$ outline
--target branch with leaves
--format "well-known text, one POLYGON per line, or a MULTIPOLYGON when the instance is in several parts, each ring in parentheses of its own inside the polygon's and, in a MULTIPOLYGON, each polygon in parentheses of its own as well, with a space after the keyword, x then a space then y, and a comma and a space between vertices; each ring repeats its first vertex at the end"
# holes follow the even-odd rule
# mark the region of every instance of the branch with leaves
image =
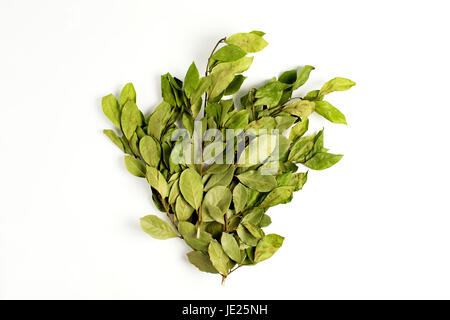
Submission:
MULTIPOLYGON (((102 99, 102 110, 118 130, 103 131, 125 155, 125 166, 130 173, 148 180, 156 207, 167 216, 169 223, 155 215, 141 217, 141 227, 148 234, 157 239, 182 238, 192 250, 187 254, 189 261, 201 271, 220 274, 223 282, 231 272, 245 266, 253 266, 271 257, 282 245, 284 237, 274 234, 266 234, 263 229, 272 223, 267 212, 269 208, 290 202, 295 191, 301 190, 307 179, 308 172, 297 172, 299 164, 314 170, 328 169, 339 161, 343 155, 329 153, 324 146, 324 130, 307 135, 310 114, 316 113, 333 123, 346 124, 346 117, 324 98, 330 93, 350 89, 356 83, 344 78, 335 78, 327 82, 318 90, 311 91, 302 97, 293 95, 308 79, 314 67, 307 65, 299 69, 285 71, 277 78, 272 78, 259 88, 251 88, 240 100, 240 105, 235 105, 233 96, 238 93, 246 77, 242 74, 252 65, 253 57, 247 54, 262 51, 268 44, 260 31, 240 33, 219 40, 207 61, 205 75, 201 78, 195 63, 191 64, 183 81, 168 73, 161 76, 162 101, 149 116, 145 116, 136 105, 136 92, 131 82, 125 85, 118 100, 112 93, 102 99), (215 129, 221 132, 231 129, 240 133, 237 138, 218 140, 201 139, 201 162, 174 161, 174 154, 180 151, 182 139, 173 139, 174 132, 183 127, 191 138, 196 134, 196 123, 200 123, 200 135, 206 135, 207 129, 215 129), (232 151, 233 164, 205 159, 204 153, 213 147, 232 151), (252 154, 255 145, 271 146, 264 156, 252 154), (279 131, 276 143, 272 143, 271 130, 279 131), (241 153, 237 146, 241 141, 246 147, 241 153), (277 158, 272 155, 277 149, 277 158), (257 162, 246 161, 258 158, 257 162)), ((220 151, 214 158, 224 157, 220 151)))

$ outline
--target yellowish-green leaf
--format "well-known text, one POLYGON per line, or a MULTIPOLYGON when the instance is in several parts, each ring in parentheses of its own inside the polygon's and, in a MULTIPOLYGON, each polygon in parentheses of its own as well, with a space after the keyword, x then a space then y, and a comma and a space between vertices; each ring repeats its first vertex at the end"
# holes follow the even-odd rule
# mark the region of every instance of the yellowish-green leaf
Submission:
POLYGON ((347 124, 345 116, 336 108, 326 101, 315 101, 315 111, 322 116, 331 122, 341 124, 347 124))
POLYGON ((228 256, 230 258, 236 262, 238 263, 242 262, 242 256, 241 251, 237 242, 233 235, 225 232, 223 232, 221 238, 221 244, 223 249, 228 256))
POLYGON ((188 253, 187 254, 189 261, 201 271, 210 273, 214 273, 217 274, 218 272, 214 267, 211 262, 208 255, 200 251, 192 251, 188 253))
POLYGON ((169 190, 168 185, 166 180, 160 171, 153 167, 147 166, 146 169, 147 169, 146 176, 147 180, 151 186, 159 192, 162 198, 164 198, 168 196, 168 192, 169 190))
POLYGON ((352 81, 348 79, 339 77, 337 77, 325 83, 320 90, 319 96, 323 96, 332 92, 339 91, 344 91, 349 89, 355 85, 355 82, 352 81))
POLYGON ((311 101, 305 100, 301 100, 290 104, 286 106, 283 110, 283 111, 288 113, 302 118, 306 118, 313 112, 314 112, 315 107, 315 103, 311 101))
POLYGON ((121 128, 120 121, 120 115, 121 115, 119 103, 118 104, 117 100, 114 95, 110 94, 102 98, 102 108, 104 113, 107 117, 114 125, 120 129, 121 128))
POLYGON ((135 103, 136 103, 136 92, 134 87, 132 83, 127 83, 123 88, 121 92, 119 102, 120 100, 120 105, 122 108, 129 99, 135 103))
POLYGON ((154 215, 148 215, 140 219, 140 224, 142 229, 148 234, 154 238, 162 240, 178 237, 178 236, 171 226, 170 226, 168 222, 164 221, 158 217, 154 215))
POLYGON ((103 130, 103 132, 116 146, 124 152, 125 152, 125 147, 123 142, 121 138, 117 136, 117 134, 112 130, 107 129, 103 130))
POLYGON ((315 170, 323 170, 329 168, 335 164, 340 161, 343 156, 343 155, 327 153, 328 152, 320 152, 315 154, 312 158, 307 161, 306 161, 305 165, 309 168, 315 170))
POLYGON ((159 164, 161 157, 161 148, 159 144, 153 137, 149 136, 145 136, 140 140, 139 147, 140 153, 145 162, 149 165, 156 168, 159 164))
POLYGON ((289 134, 289 139, 293 142, 304 135, 307 131, 309 126, 309 120, 308 118, 304 118, 293 127, 292 128, 289 134))
POLYGON ((202 179, 198 173, 193 169, 186 169, 181 173, 180 180, 179 184, 180 190, 185 200, 196 210, 200 207, 203 196, 203 188, 202 179))
POLYGON ((285 238, 276 234, 269 234, 259 241, 255 251, 254 261, 257 263, 267 259, 273 256, 276 251, 282 246, 284 239, 285 238))
POLYGON ((272 190, 266 197, 260 205, 260 207, 265 208, 288 202, 292 197, 293 192, 295 187, 291 186, 281 186, 283 187, 278 187, 272 190))
POLYGON ((211 261, 216 270, 221 274, 225 276, 227 276, 229 272, 229 267, 230 263, 229 259, 227 255, 220 244, 217 242, 218 241, 213 239, 210 243, 208 249, 208 253, 211 261))
POLYGON ((241 212, 245 207, 247 200, 247 189, 241 182, 234 187, 233 192, 233 199, 234 207, 236 212, 241 212))
POLYGON ((185 221, 189 219, 195 210, 186 202, 182 196, 178 196, 176 202, 175 208, 177 219, 180 221, 185 221))
POLYGON ((254 170, 250 170, 239 175, 237 177, 240 181, 243 184, 250 188, 260 192, 266 192, 270 191, 276 187, 277 187, 277 183, 275 177, 271 175, 263 175, 259 172, 254 170))
POLYGON ((225 42, 228 44, 232 44, 237 46, 243 49, 244 51, 252 53, 253 52, 257 52, 263 49, 268 45, 267 41, 263 39, 260 35, 253 33, 237 33, 227 38, 225 42))
POLYGON ((132 156, 127 155, 124 157, 125 163, 125 165, 128 171, 132 174, 138 177, 145 177, 146 173, 146 169, 144 164, 139 160, 135 158, 132 156))

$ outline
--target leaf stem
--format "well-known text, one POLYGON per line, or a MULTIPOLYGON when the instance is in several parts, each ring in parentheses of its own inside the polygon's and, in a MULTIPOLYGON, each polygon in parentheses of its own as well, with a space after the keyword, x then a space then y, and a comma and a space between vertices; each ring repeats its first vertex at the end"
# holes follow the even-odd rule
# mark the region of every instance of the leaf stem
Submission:
MULTIPOLYGON (((205 72, 205 76, 206 78, 209 74, 210 63, 213 56, 218 46, 226 40, 226 37, 224 37, 218 41, 214 47, 207 61, 207 63, 205 72)), ((204 107, 206 107, 208 98, 207 93, 208 92, 205 92, 204 105, 204 107)))
MULTIPOLYGON (((158 194, 158 196, 160 200, 163 205, 164 208, 167 215, 174 227, 178 232, 179 233, 178 227, 177 226, 174 220, 170 214, 170 211, 166 202, 162 197, 161 194, 158 194)), ((183 238, 180 233, 179 237, 182 239, 184 239, 183 238)))

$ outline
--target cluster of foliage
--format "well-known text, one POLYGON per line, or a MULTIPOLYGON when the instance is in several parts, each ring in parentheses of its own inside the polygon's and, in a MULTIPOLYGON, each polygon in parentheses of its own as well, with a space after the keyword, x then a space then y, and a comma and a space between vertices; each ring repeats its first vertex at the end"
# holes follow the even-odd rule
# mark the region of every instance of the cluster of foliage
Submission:
POLYGON ((241 98, 239 107, 233 99, 246 78, 243 74, 250 66, 254 58, 247 55, 259 51, 268 46, 263 32, 255 31, 248 33, 239 33, 219 40, 208 60, 205 75, 201 77, 195 63, 191 64, 183 81, 167 73, 161 77, 162 101, 149 116, 144 116, 136 104, 136 93, 131 82, 125 85, 118 100, 111 94, 102 98, 102 107, 105 114, 117 128, 118 133, 112 129, 103 131, 125 154, 125 165, 129 172, 138 177, 146 178, 152 190, 152 197, 156 207, 168 217, 169 223, 152 214, 141 218, 142 229, 156 239, 182 238, 193 250, 187 254, 190 262, 202 271, 221 274, 224 279, 238 267, 254 265, 271 257, 282 245, 284 238, 276 234, 265 234, 263 228, 271 224, 271 219, 266 213, 269 207, 290 202, 294 192, 302 189, 307 179, 307 172, 297 172, 298 163, 316 171, 331 167, 341 159, 342 155, 329 153, 323 145, 323 130, 306 136, 309 122, 308 116, 315 112, 333 123, 346 124, 345 116, 336 108, 323 99, 330 92, 347 90, 356 83, 344 78, 335 78, 325 83, 320 90, 311 91, 303 97, 293 96, 293 92, 305 83, 314 67, 308 65, 298 70, 289 70, 258 88, 253 88, 241 98), (172 155, 180 141, 173 141, 172 136, 176 128, 185 128, 190 135, 194 135, 196 123, 200 123, 200 131, 204 134, 207 129, 227 130, 232 129, 246 133, 245 152, 249 152, 251 145, 268 137, 266 130, 277 130, 281 133, 277 141, 278 158, 270 157, 270 152, 255 163, 237 161, 240 156, 235 137, 229 141, 201 141, 202 150, 213 144, 231 148, 235 153, 235 163, 212 162, 201 159, 200 163, 174 162, 172 155), (264 174, 262 170, 273 168, 272 174, 264 174))

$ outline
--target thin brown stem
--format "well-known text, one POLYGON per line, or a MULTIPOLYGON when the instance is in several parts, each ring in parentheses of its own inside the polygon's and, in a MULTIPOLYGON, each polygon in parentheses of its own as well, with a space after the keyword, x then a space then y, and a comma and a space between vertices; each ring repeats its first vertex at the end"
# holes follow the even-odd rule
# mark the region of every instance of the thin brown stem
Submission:
MULTIPOLYGON (((207 63, 205 72, 205 76, 206 78, 209 74, 209 70, 212 57, 214 54, 218 46, 226 40, 226 37, 224 37, 218 41, 212 51, 207 61, 207 63)), ((204 107, 206 107, 208 98, 207 92, 205 92, 204 105, 204 107)))
MULTIPOLYGON (((159 193, 158 196, 165 210, 166 214, 170 220, 176 231, 177 230, 179 232, 178 228, 174 219, 171 215, 170 212, 170 210, 166 202, 159 193)), ((180 233, 180 238, 183 238, 180 233)))

